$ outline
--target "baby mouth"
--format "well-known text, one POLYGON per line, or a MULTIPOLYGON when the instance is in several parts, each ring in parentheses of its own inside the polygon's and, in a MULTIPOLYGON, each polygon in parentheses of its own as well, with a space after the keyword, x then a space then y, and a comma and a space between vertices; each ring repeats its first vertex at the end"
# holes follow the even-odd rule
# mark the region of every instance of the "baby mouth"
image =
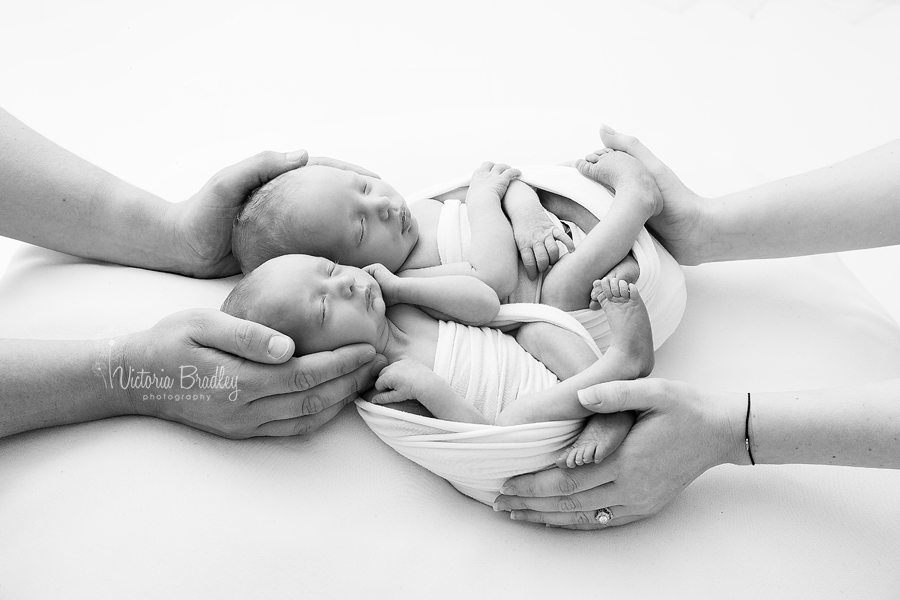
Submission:
POLYGON ((373 303, 373 297, 372 290, 371 286, 366 288, 365 297, 365 301, 367 310, 371 310, 373 303))
POLYGON ((408 230, 410 222, 410 217, 408 209, 406 206, 401 206, 400 211, 400 215, 401 233, 405 234, 408 230))

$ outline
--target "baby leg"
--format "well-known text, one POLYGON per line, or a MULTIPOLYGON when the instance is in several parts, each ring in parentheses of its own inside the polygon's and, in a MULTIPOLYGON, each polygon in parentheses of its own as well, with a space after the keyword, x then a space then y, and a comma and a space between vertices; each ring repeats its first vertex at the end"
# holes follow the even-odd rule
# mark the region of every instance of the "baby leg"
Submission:
MULTIPOLYGON (((619 377, 619 379, 631 379, 649 375, 654 362, 653 354, 652 337, 649 331, 645 331, 639 326, 635 329, 635 318, 626 316, 628 310, 634 311, 633 300, 629 298, 634 285, 624 285, 619 281, 608 278, 595 282, 592 297, 603 303, 603 307, 610 320, 611 330, 615 322, 616 331, 623 333, 620 322, 625 321, 624 329, 630 327, 632 336, 617 344, 617 334, 614 332, 614 343, 607 355, 614 351, 619 355, 618 360, 627 360, 638 366, 640 370, 631 373, 631 377, 619 377)), ((636 418, 632 412, 596 416, 590 419, 574 444, 560 455, 557 461, 557 466, 570 468, 593 462, 600 462, 603 458, 602 449, 610 446, 610 436, 616 436, 621 438, 623 433, 628 431, 636 418)), ((612 447, 618 446, 619 440, 612 440, 612 447)))
POLYGON ((577 394, 579 390, 601 382, 630 379, 646 376, 652 369, 654 361, 652 338, 649 317, 635 285, 619 280, 604 279, 603 293, 605 297, 603 307, 607 312, 612 336, 610 348, 602 358, 595 361, 585 370, 547 390, 518 398, 501 412, 497 424, 505 425, 586 417, 593 414, 578 403, 577 394))
POLYGON ((591 176, 599 182, 615 188, 616 196, 607 214, 588 234, 575 251, 563 256, 544 278, 541 302, 566 310, 582 309, 589 307, 591 283, 596 279, 610 273, 628 254, 641 228, 648 218, 660 211, 662 199, 653 181, 640 162, 625 153, 611 150, 600 154, 597 162, 591 165, 591 176))
POLYGON ((597 360, 595 353, 583 339, 573 332, 546 322, 535 322, 522 324, 514 336, 520 346, 542 363, 560 379, 564 380, 576 375, 588 368, 597 360))

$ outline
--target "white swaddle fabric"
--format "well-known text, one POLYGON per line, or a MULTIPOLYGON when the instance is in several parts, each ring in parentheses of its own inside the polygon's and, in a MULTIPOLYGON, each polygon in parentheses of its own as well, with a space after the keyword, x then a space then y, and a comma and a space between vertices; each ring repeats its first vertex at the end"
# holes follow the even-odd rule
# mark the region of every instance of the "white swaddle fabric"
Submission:
MULTIPOLYGON (((528 424, 504 427, 446 421, 412 414, 358 400, 358 411, 369 426, 382 440, 404 456, 446 479, 461 492, 486 504, 492 503, 504 481, 514 475, 541 470, 552 465, 558 453, 573 442, 582 429, 584 419, 528 424)), ((495 330, 441 322, 443 342, 439 341, 434 370, 452 385, 455 391, 474 405, 493 421, 507 403, 513 401, 516 391, 539 391, 559 382, 540 362, 538 371, 516 361, 511 348, 504 348, 503 344, 518 345, 512 337, 495 330), (454 363, 454 350, 473 350, 473 355, 461 365, 454 363)), ((504 304, 491 325, 543 321, 565 328, 580 335, 599 358, 602 354, 585 329, 571 316, 553 307, 535 304, 504 304)), ((537 362, 520 347, 515 349, 533 362, 537 362)))
MULTIPOLYGON (((368 426, 387 444, 404 456, 446 479, 461 492, 486 504, 492 503, 504 481, 514 475, 541 470, 552 465, 559 452, 572 443, 582 428, 582 419, 502 427, 445 421, 412 414, 359 400, 356 406, 368 426)), ((683 273, 675 261, 643 228, 632 249, 641 269, 637 285, 650 315, 655 347, 659 347, 675 330, 685 308, 686 296, 683 273)), ((504 304, 492 325, 540 320, 550 322, 575 332, 584 338, 600 357, 600 348, 608 345, 608 326, 602 311, 576 311, 569 313, 541 304, 504 304)), ((531 185, 573 199, 602 219, 614 198, 603 186, 587 179, 572 167, 552 166, 548 167, 523 167, 520 179, 531 185)), ((438 235, 442 263, 465 261, 470 235, 464 205, 447 200, 438 235)), ((410 201, 430 198, 468 185, 467 177, 443 183, 415 194, 410 201)), ((485 398, 480 402, 469 397, 470 402, 495 414, 510 399, 499 397, 485 398)), ((447 380, 450 370, 440 352, 435 361, 435 370, 447 380)), ((495 394, 499 392, 483 389, 474 393, 495 394)), ((465 397, 469 390, 456 390, 465 397)), ((507 387, 498 384, 497 391, 507 387)))

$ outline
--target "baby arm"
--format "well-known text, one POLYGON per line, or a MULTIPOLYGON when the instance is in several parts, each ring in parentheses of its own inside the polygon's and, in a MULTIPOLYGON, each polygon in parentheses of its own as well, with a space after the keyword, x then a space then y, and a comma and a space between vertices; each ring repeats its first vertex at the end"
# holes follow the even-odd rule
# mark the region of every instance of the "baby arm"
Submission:
POLYGON ((502 207, 509 219, 516 245, 523 265, 529 278, 533 280, 537 278, 538 274, 545 271, 559 260, 559 248, 556 240, 564 243, 570 251, 574 251, 575 247, 570 237, 552 222, 547 215, 537 192, 523 181, 512 181, 502 201, 502 207))
POLYGON ((517 169, 513 169, 505 165, 486 162, 474 172, 466 197, 471 233, 469 260, 474 275, 489 285, 500 299, 508 296, 514 291, 517 281, 518 263, 512 229, 501 207, 501 200, 510 184, 520 173, 517 169))
POLYGON ((500 305, 496 293, 485 283, 473 277, 464 275, 453 275, 434 277, 398 277, 379 264, 375 264, 365 269, 379 284, 386 305, 405 304, 417 306, 435 318, 456 321, 469 325, 482 325, 490 321, 497 315, 500 305))
POLYGON ((376 404, 385 404, 399 402, 406 400, 417 400, 439 419, 480 424, 488 424, 487 419, 473 406, 457 395, 450 385, 422 363, 413 359, 405 358, 391 364, 382 370, 374 386, 378 392, 369 400, 376 404))

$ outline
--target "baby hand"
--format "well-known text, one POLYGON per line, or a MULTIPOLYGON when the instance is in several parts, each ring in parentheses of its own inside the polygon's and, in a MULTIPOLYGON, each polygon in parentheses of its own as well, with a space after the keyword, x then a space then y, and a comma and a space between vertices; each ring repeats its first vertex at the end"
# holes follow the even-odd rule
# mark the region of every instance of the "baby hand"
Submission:
POLYGON ((473 174, 467 195, 467 200, 470 196, 485 194, 494 196, 498 202, 505 194, 510 182, 521 175, 520 171, 501 163, 496 164, 492 162, 488 161, 481 165, 473 174))
POLYGON ((376 280, 381 290, 382 296, 386 306, 397 304, 399 301, 399 294, 400 278, 395 275, 380 263, 375 263, 362 269, 376 280))
POLYGON ((429 382, 438 377, 434 372, 423 364, 413 359, 404 358, 383 368, 375 384, 376 389, 379 393, 375 394, 370 401, 375 404, 386 404, 408 400, 420 399, 418 391, 424 383, 426 387, 429 382))

